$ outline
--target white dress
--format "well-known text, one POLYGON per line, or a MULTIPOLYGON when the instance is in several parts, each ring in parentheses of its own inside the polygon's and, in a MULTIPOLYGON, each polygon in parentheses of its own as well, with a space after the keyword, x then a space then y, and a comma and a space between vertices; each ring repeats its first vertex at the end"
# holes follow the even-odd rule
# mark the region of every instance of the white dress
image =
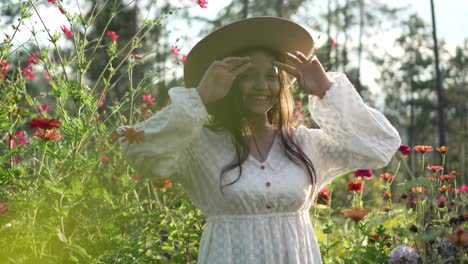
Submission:
MULTIPOLYGON (((131 165, 140 172, 155 177, 176 177, 182 183, 191 200, 208 218, 200 243, 198 264, 251 264, 255 263, 272 264, 322 263, 319 248, 309 216, 309 210, 319 190, 337 176, 355 169, 374 169, 386 166, 400 145, 401 140, 397 131, 380 112, 366 105, 343 73, 328 73, 333 83, 322 99, 309 95, 309 111, 321 129, 309 129, 301 125, 294 129, 300 145, 315 167, 317 178, 317 188, 310 199, 312 189, 307 172, 286 157, 281 148, 280 140, 277 136, 264 162, 259 162, 250 155, 243 165, 242 175, 236 183, 224 188, 224 197, 220 191, 220 170, 234 158, 235 150, 228 132, 214 132, 203 126, 207 118, 207 112, 196 89, 176 87, 168 90, 172 103, 166 108, 133 127, 145 131, 145 142, 141 144, 130 144, 120 141, 124 155, 131 165)), ((228 172, 224 178, 223 185, 237 179, 239 170, 237 168, 228 172)), ((128 126, 121 126, 119 131, 128 126)))

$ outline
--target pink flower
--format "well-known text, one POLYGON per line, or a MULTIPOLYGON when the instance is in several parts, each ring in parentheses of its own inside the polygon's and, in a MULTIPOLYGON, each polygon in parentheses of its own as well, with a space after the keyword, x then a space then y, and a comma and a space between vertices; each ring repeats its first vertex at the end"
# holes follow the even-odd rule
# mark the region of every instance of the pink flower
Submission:
POLYGON ((361 180, 363 177, 367 179, 371 179, 372 177, 372 170, 366 169, 359 169, 355 171, 354 170, 354 175, 357 179, 361 180))
POLYGON ((459 193, 468 192, 468 186, 464 184, 460 187, 461 188, 456 189, 456 193, 459 193))
POLYGON ((31 80, 33 80, 37 77, 36 76, 33 72, 32 73, 33 69, 32 65, 28 63, 21 71, 22 75, 31 80))
POLYGON ((9 64, 8 62, 4 61, 0 61, 0 79, 3 79, 6 75, 9 64))
POLYGON ((336 47, 336 43, 333 37, 330 37, 329 42, 330 40, 330 44, 334 47, 336 47))
POLYGON ((444 169, 443 166, 427 166, 427 170, 429 170, 433 172, 440 171, 444 169))
POLYGON ((49 4, 50 3, 55 3, 57 1, 55 0, 47 0, 49 4))
POLYGON ((208 1, 204 0, 196 0, 196 3, 202 8, 207 8, 206 4, 208 4, 208 1))
POLYGON ((143 93, 142 96, 143 102, 144 102, 151 105, 154 104, 155 100, 150 93, 147 94, 143 93))
POLYGON ((181 62, 184 63, 185 63, 187 56, 185 55, 183 55, 181 59, 181 62))
POLYGON ((101 108, 104 106, 104 103, 106 99, 106 94, 104 94, 102 98, 99 102, 98 107, 101 108))
POLYGON ((101 157, 101 161, 105 162, 109 160, 109 159, 108 155, 105 155, 101 157))
POLYGON ((48 71, 45 71, 43 74, 44 79, 48 82, 50 81, 50 79, 48 71))
POLYGON ((295 103, 295 104, 297 107, 301 107, 302 105, 301 101, 300 100, 296 100, 295 103))
MULTIPOLYGON (((26 137, 24 133, 24 131, 18 131, 20 132, 16 132, 16 134, 12 134, 11 137, 12 142, 11 143, 12 147, 14 148, 18 146, 19 145, 26 145, 27 143, 26 137)), ((10 143, 8 139, 7 141, 7 145, 9 145, 10 143)))
POLYGON ((294 117, 297 119, 302 119, 303 117, 303 115, 299 109, 296 109, 294 112, 294 117))
POLYGON ((173 56, 178 57, 179 55, 180 49, 176 46, 171 46, 171 51, 173 55, 173 56))
POLYGON ((71 33, 73 32, 69 29, 64 25, 60 26, 60 27, 63 32, 67 37, 71 37, 73 33, 71 33))
POLYGON ((40 107, 40 111, 42 112, 46 112, 50 111, 51 108, 50 105, 46 104, 42 104, 40 107))
POLYGON ((132 180, 136 182, 136 181, 140 180, 141 176, 142 175, 138 173, 134 173, 132 176, 132 180))
POLYGON ((13 161, 16 163, 19 163, 20 161, 20 159, 18 155, 16 155, 13 157, 13 161))
POLYGON ((114 44, 116 41, 119 37, 119 35, 115 32, 111 30, 107 30, 106 33, 110 38, 111 36, 111 38, 114 44))

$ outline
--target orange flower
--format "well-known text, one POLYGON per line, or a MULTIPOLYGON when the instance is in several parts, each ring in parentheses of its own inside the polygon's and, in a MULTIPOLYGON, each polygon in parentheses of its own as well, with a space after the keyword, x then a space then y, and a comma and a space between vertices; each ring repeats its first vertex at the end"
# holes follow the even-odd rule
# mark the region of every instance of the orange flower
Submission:
POLYGON ((123 130, 120 136, 125 138, 124 139, 123 141, 128 140, 129 143, 131 144, 135 142, 136 143, 143 143, 144 141, 144 131, 142 130, 135 130, 135 129, 130 127, 123 130))
POLYGON ((444 237, 447 240, 458 246, 468 246, 468 233, 462 228, 460 227, 456 229, 454 233, 449 234, 445 234, 444 237))
POLYGON ((363 219, 369 212, 369 210, 358 207, 355 206, 350 209, 343 209, 341 212, 347 217, 357 222, 363 219))
POLYGON ((427 169, 433 172, 440 171, 444 169, 443 166, 427 166, 427 169))
POLYGON ((40 138, 47 140, 51 140, 58 139, 62 138, 60 136, 55 129, 53 130, 45 130, 45 135, 43 131, 44 130, 38 130, 34 135, 35 137, 40 138))
POLYGON ((448 189, 449 188, 445 185, 442 185, 439 189, 440 192, 446 192, 448 189))
POLYGON ((381 210, 384 212, 389 212, 391 210, 389 206, 388 205, 384 205, 386 206, 383 206, 381 210))
POLYGON ((413 149, 418 152, 422 154, 424 154, 428 152, 432 152, 433 151, 433 147, 432 146, 422 145, 417 145, 419 146, 415 146, 413 149))
POLYGON ((436 148, 438 152, 440 152, 442 154, 446 154, 448 151, 448 147, 446 146, 441 146, 436 148))
POLYGON ((385 181, 391 181, 394 177, 392 174, 388 173, 383 173, 385 174, 380 174, 380 177, 385 181))
POLYGON ((362 182, 358 181, 356 182, 352 182, 348 183, 348 192, 362 192, 363 187, 362 186, 362 182))
POLYGON ((170 179, 164 179, 164 185, 166 189, 168 189, 172 188, 173 185, 170 179))
POLYGON ((411 190, 413 193, 424 193, 426 189, 427 188, 420 186, 416 186, 418 187, 412 187, 411 190))

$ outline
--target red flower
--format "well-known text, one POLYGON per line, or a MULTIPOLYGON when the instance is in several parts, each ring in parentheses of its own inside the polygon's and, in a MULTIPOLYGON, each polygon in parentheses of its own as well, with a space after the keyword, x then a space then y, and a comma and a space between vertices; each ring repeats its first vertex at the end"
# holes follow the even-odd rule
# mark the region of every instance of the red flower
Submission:
POLYGON ((114 44, 116 41, 119 37, 119 35, 115 32, 111 30, 107 30, 106 33, 110 38, 111 36, 111 38, 114 44))
POLYGON ((134 52, 132 52, 131 55, 133 59, 137 60, 141 60, 142 58, 142 57, 134 52))
POLYGON ((100 100, 98 104, 98 108, 102 108, 104 105, 104 103, 106 99, 106 94, 103 94, 103 96, 101 100, 100 100))
POLYGON ((30 124, 30 129, 32 130, 36 128, 43 129, 55 129, 60 127, 60 122, 58 119, 54 118, 33 118, 30 124))
POLYGON ((399 147, 398 151, 401 153, 402 157, 406 157, 410 154, 411 150, 411 148, 407 145, 403 144, 399 147))
POLYGON ((196 3, 202 8, 207 8, 208 1, 204 0, 196 0, 196 3))
POLYGON ((439 171, 443 170, 443 166, 427 166, 427 169, 433 172, 439 171))
POLYGON ((330 37, 329 42, 330 40, 330 44, 334 47, 336 47, 336 42, 333 37, 330 37))
POLYGON ((141 176, 142 175, 138 173, 134 173, 132 176, 132 180, 136 182, 136 181, 140 180, 141 176))
POLYGON ((461 193, 468 192, 468 186, 464 184, 460 187, 461 188, 456 189, 456 193, 461 193))
MULTIPOLYGON (((11 138, 12 142, 11 143, 13 148, 14 148, 19 145, 26 145, 27 143, 26 136, 24 135, 24 131, 18 131, 20 132, 16 132, 16 134, 11 134, 11 138)), ((10 143, 9 139, 8 141, 7 139, 7 145, 11 144, 10 143)))
POLYGON ((46 104, 42 104, 40 107, 40 111, 42 112, 46 112, 50 111, 51 108, 50 105, 46 104))
POLYGON ((183 55, 181 59, 181 62, 183 63, 187 62, 186 61, 187 56, 185 55, 183 55))
POLYGON ((108 155, 105 155, 101 157, 101 161, 105 162, 109 160, 109 159, 108 155))
POLYGON ((60 26, 60 27, 63 32, 67 37, 71 37, 73 33, 71 33, 73 32, 69 29, 64 25, 60 26))
POLYGON ((31 80, 33 80, 37 77, 36 76, 33 72, 32 73, 33 69, 32 65, 28 63, 22 70, 21 73, 27 78, 31 80))
POLYGON ((391 210, 389 206, 388 205, 384 205, 386 206, 383 206, 381 210, 384 212, 389 212, 391 210))
POLYGON ((383 180, 388 182, 389 181, 393 180, 394 176, 393 175, 388 173, 383 173, 385 174, 380 174, 380 176, 383 180))
POLYGON ((144 102, 151 105, 155 103, 155 97, 154 99, 150 93, 145 94, 144 92, 142 95, 143 102, 144 102))
POLYGON ((302 104, 300 100, 296 100, 295 103, 295 104, 297 107, 301 107, 302 104))
POLYGON ((174 46, 171 46, 171 51, 173 56, 178 57, 179 55, 180 49, 176 46, 172 45, 174 46))
POLYGON ((120 136, 125 138, 124 139, 123 141, 129 140, 127 141, 131 144, 135 142, 136 143, 143 143, 144 141, 144 131, 142 130, 135 130, 135 129, 130 127, 123 130, 120 136))
POLYGON ((44 134, 43 130, 38 130, 34 135, 35 137, 40 138, 47 140, 61 139, 60 138, 60 136, 55 129, 52 130, 46 129, 44 134))
POLYGON ((57 1, 55 0, 47 0, 49 4, 50 3, 55 3, 57 1))
POLYGON ((438 199, 436 203, 439 208, 441 208, 445 207, 445 196, 441 195, 438 199))
POLYGON ((50 77, 48 71, 45 71, 43 74, 44 79, 48 82, 50 81, 50 77))
POLYGON ((387 200, 392 198, 394 195, 394 193, 392 193, 384 192, 383 194, 383 198, 387 200))
POLYGON ((364 169, 359 169, 355 171, 354 170, 354 175, 356 179, 362 180, 363 177, 367 179, 371 179, 372 177, 372 170, 364 169))
POLYGON ((417 152, 418 152, 422 154, 424 154, 428 152, 432 152, 433 151, 433 147, 431 146, 423 145, 419 145, 412 148, 417 152))
POLYGON ((454 178, 453 174, 449 173, 448 175, 441 175, 439 176, 439 180, 444 181, 453 181, 454 179, 454 178))
POLYGON ((6 75, 9 64, 8 62, 4 61, 0 61, 0 79, 3 79, 6 75))
POLYGON ((358 192, 362 192, 362 182, 358 181, 359 182, 352 182, 348 183, 348 192, 354 192, 352 191, 358 192))

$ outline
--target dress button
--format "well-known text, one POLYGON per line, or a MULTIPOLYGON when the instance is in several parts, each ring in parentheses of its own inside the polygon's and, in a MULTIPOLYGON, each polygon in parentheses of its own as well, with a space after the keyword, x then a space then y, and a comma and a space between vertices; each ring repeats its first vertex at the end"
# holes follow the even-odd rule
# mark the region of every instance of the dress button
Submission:
POLYGON ((268 204, 265 204, 265 208, 270 209, 272 208, 272 205, 270 203, 266 203, 268 204))
POLYGON ((271 182, 267 182, 264 184, 268 187, 272 186, 271 185, 271 182))
POLYGON ((264 170, 265 168, 264 164, 263 166, 262 164, 260 167, 261 170, 264 170))

